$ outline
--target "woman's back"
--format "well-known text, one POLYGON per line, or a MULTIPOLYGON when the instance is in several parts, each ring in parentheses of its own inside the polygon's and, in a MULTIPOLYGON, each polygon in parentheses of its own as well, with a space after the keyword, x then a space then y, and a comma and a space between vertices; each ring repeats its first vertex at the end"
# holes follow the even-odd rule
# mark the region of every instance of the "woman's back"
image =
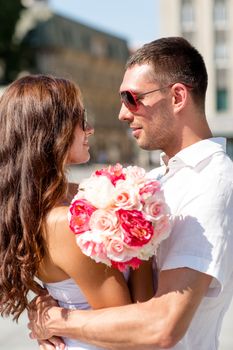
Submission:
MULTIPOLYGON (((57 300, 60 306, 66 309, 74 309, 87 310, 91 308, 81 290, 77 285, 72 279, 67 279, 60 282, 50 283, 44 284, 48 291, 51 296, 56 300, 57 300)), ((69 349, 81 350, 85 349, 94 350, 98 350, 100 349, 85 343, 79 342, 79 341, 66 338, 63 338, 68 350, 69 349)))

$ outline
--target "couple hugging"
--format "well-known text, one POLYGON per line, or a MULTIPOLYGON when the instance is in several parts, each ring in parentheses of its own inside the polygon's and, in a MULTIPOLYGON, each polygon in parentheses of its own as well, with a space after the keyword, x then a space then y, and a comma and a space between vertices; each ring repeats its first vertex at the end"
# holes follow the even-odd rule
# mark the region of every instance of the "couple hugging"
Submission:
POLYGON ((233 282, 232 252, 233 248, 233 163, 226 154, 226 139, 213 137, 205 116, 205 98, 207 86, 207 72, 202 56, 189 42, 179 36, 159 39, 145 45, 129 58, 120 88, 121 106, 118 119, 127 122, 139 147, 148 150, 162 149, 161 166, 147 174, 135 172, 135 167, 123 168, 119 165, 102 169, 78 188, 66 181, 66 167, 70 164, 80 164, 89 161, 88 139, 95 132, 86 119, 84 107, 79 87, 68 80, 42 75, 24 77, 13 82, 6 90, 0 100, 0 294, 0 308, 3 316, 11 315, 17 319, 24 310, 28 309, 30 337, 38 340, 40 349, 168 349, 185 350, 192 349, 218 350, 218 339, 223 318, 232 298, 233 282), (114 225, 113 235, 121 228, 120 233, 108 249, 97 241, 90 243, 90 233, 96 236, 98 229, 106 225, 114 225), (117 200, 118 209, 110 219, 103 212, 113 187, 125 186, 117 200), (122 249, 127 250, 128 264, 115 262, 113 256, 106 255, 106 250, 121 255, 122 249), (156 230, 162 234, 159 245, 154 244, 154 252, 148 252, 156 230), (140 180, 140 201, 131 190, 139 176, 140 180), (29 290, 39 295, 32 301, 28 301, 29 290), (129 213, 129 198, 134 198, 134 209, 129 213), (160 201, 151 200, 159 192, 160 201), (127 235, 122 244, 122 232, 127 235), (136 254, 131 255, 130 244, 136 254), (167 220, 167 207, 171 219, 167 220), (128 207, 121 208, 123 201, 128 207), (141 183, 148 185, 142 189, 141 183))

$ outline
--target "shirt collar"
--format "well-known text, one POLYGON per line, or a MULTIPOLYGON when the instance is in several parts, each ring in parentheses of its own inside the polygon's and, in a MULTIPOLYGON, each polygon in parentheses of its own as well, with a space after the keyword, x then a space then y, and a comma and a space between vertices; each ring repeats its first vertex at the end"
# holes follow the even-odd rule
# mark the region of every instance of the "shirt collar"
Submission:
POLYGON ((194 167, 199 163, 213 154, 217 152, 226 152, 226 139, 222 137, 212 138, 202 140, 187 147, 178 152, 175 156, 170 159, 168 157, 165 153, 161 153, 160 160, 161 165, 165 165, 166 166, 172 163, 176 162, 180 162, 189 166, 194 167))

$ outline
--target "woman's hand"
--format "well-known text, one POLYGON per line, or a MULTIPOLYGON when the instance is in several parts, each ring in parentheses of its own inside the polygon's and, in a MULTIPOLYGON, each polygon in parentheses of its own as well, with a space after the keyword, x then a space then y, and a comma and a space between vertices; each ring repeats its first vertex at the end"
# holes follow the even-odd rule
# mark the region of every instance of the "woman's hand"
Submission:
POLYGON ((39 349, 42 350, 65 350, 65 345, 62 340, 61 338, 57 337, 53 337, 48 340, 38 340, 39 349))
POLYGON ((30 338, 34 339, 45 340, 47 341, 39 341, 40 348, 47 350, 54 349, 54 346, 60 346, 60 349, 65 349, 62 339, 53 336, 52 331, 50 325, 51 320, 51 316, 57 312, 61 317, 61 310, 58 306, 56 301, 48 294, 44 294, 33 299, 30 305, 28 312, 28 316, 29 320, 28 327, 30 330, 30 338))

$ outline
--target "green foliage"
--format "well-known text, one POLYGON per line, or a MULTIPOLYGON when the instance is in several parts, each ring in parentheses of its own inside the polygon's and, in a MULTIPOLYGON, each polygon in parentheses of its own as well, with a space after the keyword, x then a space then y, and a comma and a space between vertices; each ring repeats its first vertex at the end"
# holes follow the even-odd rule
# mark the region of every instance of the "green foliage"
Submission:
POLYGON ((15 43, 13 39, 15 31, 16 24, 19 19, 21 10, 24 8, 20 0, 0 0, 0 62, 2 67, 4 67, 3 73, 0 79, 0 83, 6 84, 13 80, 17 74, 19 70, 20 64, 20 44, 15 43))

